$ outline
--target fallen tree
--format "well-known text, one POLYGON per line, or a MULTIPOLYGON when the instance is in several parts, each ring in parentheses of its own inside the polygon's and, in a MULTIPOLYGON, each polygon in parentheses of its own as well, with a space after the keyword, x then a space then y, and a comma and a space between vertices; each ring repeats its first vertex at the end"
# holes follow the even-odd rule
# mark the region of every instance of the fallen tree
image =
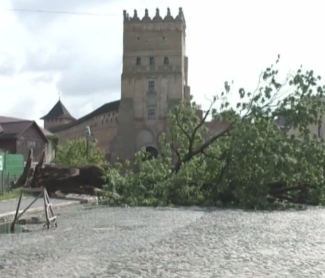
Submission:
MULTIPOLYGON (((48 165, 43 165, 44 157, 44 151, 35 169, 32 169, 31 163, 26 163, 23 173, 14 186, 16 188, 23 186, 25 187, 36 188, 45 187, 50 195, 52 195, 56 192, 59 191, 63 193, 90 194, 94 194, 95 188, 102 188, 105 183, 104 175, 105 176, 103 168, 94 165, 80 166, 81 167, 73 166, 65 166, 67 167, 48 165)), ((32 157, 31 151, 29 157, 32 157)))
POLYGON ((84 141, 71 142, 66 148, 62 147, 60 155, 62 164, 69 165, 64 167, 52 166, 41 166, 36 185, 45 186, 49 192, 80 193, 94 194, 97 189, 101 189, 101 196, 110 204, 125 203, 131 205, 215 205, 221 202, 249 208, 266 208, 271 203, 286 202, 318 205, 325 204, 325 183, 324 176, 325 154, 325 143, 310 130, 320 130, 318 127, 323 125, 323 121, 325 103, 323 98, 324 86, 320 84, 320 77, 316 77, 312 70, 303 73, 301 69, 285 78, 284 82, 277 81, 278 70, 271 66, 261 73, 257 88, 250 92, 242 88, 238 90, 238 103, 232 107, 227 99, 232 87, 226 81, 224 91, 211 101, 211 105, 201 118, 197 116, 195 103, 183 103, 172 110, 168 116, 168 132, 160 136, 159 157, 150 160, 144 150, 137 153, 133 164, 137 170, 130 169, 128 162, 116 164, 105 169, 97 166, 74 166, 85 162, 84 141), (285 117, 285 123, 279 126, 275 123, 279 117, 285 117), (205 122, 211 115, 212 123, 205 122), (214 108, 219 102, 221 107, 214 108), (291 137, 288 131, 296 135, 291 137))
POLYGON ((105 175, 104 171, 101 167, 93 165, 76 167, 65 167, 51 166, 47 165, 42 169, 40 179, 38 185, 43 186, 48 190, 49 194, 52 194, 57 191, 64 193, 89 194, 94 194, 95 188, 102 188, 105 183, 104 176, 105 175))
POLYGON ((321 79, 311 71, 303 72, 301 68, 295 72, 288 74, 282 82, 278 82, 278 70, 272 65, 262 72, 259 78, 257 88, 252 91, 247 91, 243 88, 238 89, 238 103, 230 105, 228 96, 233 92, 229 82, 225 82, 224 91, 212 99, 210 107, 203 114, 202 118, 198 117, 195 103, 184 103, 174 108, 169 115, 169 129, 166 135, 160 137, 160 154, 156 160, 145 160, 146 152, 138 153, 136 157, 137 172, 127 171, 127 167, 118 166, 107 174, 108 181, 102 196, 113 203, 116 196, 120 196, 117 200, 133 205, 163 204, 186 205, 214 205, 221 202, 252 208, 266 208, 270 203, 285 202, 308 204, 325 204, 325 185, 324 176, 325 154, 325 143, 317 135, 317 131, 322 126, 325 106, 323 95, 325 87, 319 83, 321 79), (277 123, 280 117, 285 119, 284 123, 277 123), (212 124, 205 121, 212 116, 212 124), (221 127, 213 130, 214 123, 217 127, 221 127), (316 129, 316 134, 310 132, 316 129), (295 136, 288 134, 289 130, 295 136))

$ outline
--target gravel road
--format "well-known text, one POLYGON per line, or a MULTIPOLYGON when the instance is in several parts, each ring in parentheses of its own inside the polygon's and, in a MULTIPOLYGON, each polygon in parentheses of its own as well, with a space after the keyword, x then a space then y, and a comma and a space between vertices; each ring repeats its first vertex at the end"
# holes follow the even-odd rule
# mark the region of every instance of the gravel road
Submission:
POLYGON ((47 277, 51 278, 64 277, 96 278, 119 277, 131 278, 140 277, 148 278, 163 277, 169 278, 178 277, 197 277, 201 278, 224 277, 313 277, 325 277, 325 209, 312 209, 304 211, 284 212, 244 212, 240 210, 218 210, 208 211, 192 208, 164 209, 142 208, 92 208, 81 206, 74 206, 60 211, 58 226, 56 230, 10 235, 0 235, 0 278, 47 277))

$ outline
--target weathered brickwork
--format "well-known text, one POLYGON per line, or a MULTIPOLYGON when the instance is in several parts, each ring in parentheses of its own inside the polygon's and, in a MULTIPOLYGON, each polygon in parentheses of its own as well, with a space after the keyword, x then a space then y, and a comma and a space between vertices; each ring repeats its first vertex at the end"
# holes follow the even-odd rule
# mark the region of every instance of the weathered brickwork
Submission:
POLYGON ((119 109, 119 124, 117 132, 117 154, 119 158, 124 159, 129 158, 142 147, 158 150, 158 138, 159 134, 166 131, 166 116, 169 110, 176 104, 190 98, 190 91, 187 82, 187 76, 188 60, 185 54, 185 32, 186 26, 182 8, 174 19, 168 8, 167 15, 163 18, 157 8, 155 16, 151 18, 147 9, 144 16, 141 20, 135 10, 132 18, 124 10, 123 56, 123 66, 121 90, 121 101, 119 109))
POLYGON ((73 123, 71 127, 64 128, 65 126, 52 130, 55 134, 59 136, 60 140, 60 144, 63 144, 69 140, 73 140, 82 138, 86 138, 86 127, 89 126, 92 134, 92 138, 96 139, 97 145, 100 148, 107 154, 110 153, 110 149, 112 148, 111 141, 116 137, 117 131, 118 111, 116 110, 106 113, 102 113, 83 121, 82 119, 73 123))

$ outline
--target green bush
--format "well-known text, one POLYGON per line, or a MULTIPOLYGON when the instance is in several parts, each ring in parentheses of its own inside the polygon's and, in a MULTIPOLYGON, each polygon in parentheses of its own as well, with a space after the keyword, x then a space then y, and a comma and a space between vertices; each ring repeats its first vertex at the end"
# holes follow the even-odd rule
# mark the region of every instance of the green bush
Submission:
POLYGON ((87 146, 86 139, 80 139, 76 140, 72 140, 67 142, 63 145, 58 145, 56 149, 56 156, 54 162, 59 165, 68 166, 79 166, 95 164, 96 165, 102 164, 105 162, 104 157, 104 153, 99 149, 91 142, 88 143, 88 153, 87 150, 87 146))

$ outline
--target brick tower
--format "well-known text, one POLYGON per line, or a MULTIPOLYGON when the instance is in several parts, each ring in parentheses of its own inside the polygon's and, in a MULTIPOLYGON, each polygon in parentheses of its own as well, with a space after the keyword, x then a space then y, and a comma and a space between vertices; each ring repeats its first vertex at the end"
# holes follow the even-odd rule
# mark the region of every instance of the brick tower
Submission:
POLYGON ((136 9, 132 18, 124 10, 123 56, 123 70, 121 78, 121 100, 119 109, 117 137, 117 155, 121 160, 132 158, 135 152, 144 147, 153 154, 158 153, 158 138, 159 134, 166 131, 167 112, 175 105, 182 101, 190 99, 190 88, 188 84, 188 59, 185 53, 185 39, 186 23, 181 7, 177 16, 173 18, 169 8, 166 16, 162 17, 157 8, 155 16, 151 18, 147 9, 143 18, 139 19, 136 9))

